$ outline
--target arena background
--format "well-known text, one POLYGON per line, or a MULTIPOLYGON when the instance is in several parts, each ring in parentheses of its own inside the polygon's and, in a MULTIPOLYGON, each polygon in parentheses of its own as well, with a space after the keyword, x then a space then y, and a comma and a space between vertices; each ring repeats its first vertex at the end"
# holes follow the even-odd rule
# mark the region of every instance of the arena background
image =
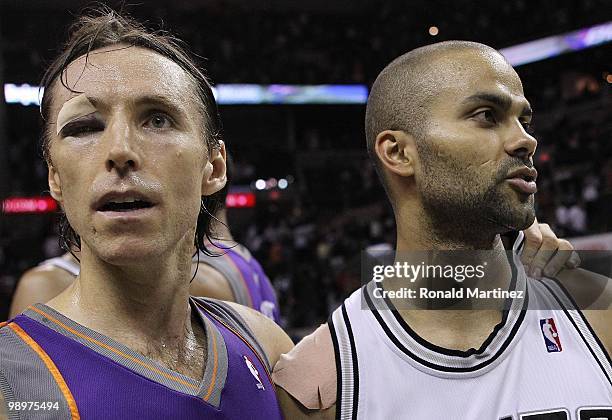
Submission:
MULTIPOLYGON (((174 0, 129 2, 119 7, 153 26, 161 25, 183 39, 200 57, 214 83, 228 85, 221 110, 225 140, 235 159, 236 171, 229 219, 236 237, 250 248, 264 266, 279 294, 284 325, 297 337, 325 319, 338 302, 359 285, 359 252, 370 244, 394 242, 394 222, 372 166, 366 159, 364 131, 365 92, 381 69, 393 58, 415 47, 452 38, 480 41, 499 49, 599 25, 596 29, 558 38, 563 42, 546 41, 519 51, 519 57, 555 55, 516 67, 535 112, 534 129, 540 143, 535 160, 540 173, 537 197, 539 221, 549 223, 560 237, 585 238, 574 243, 612 249, 612 41, 612 8, 608 0, 509 1, 499 2, 414 0, 399 2, 367 0, 252 1, 248 0, 174 0), (270 85, 358 85, 305 89, 270 85), (251 84, 238 91, 234 84, 251 84)), ((0 199, 3 203, 0 227, 0 321, 6 318, 11 295, 21 272, 44 259, 60 254, 55 224, 59 215, 47 195, 47 173, 39 151, 40 119, 32 92, 64 38, 73 15, 89 3, 78 1, 0 0, 0 87, 0 152, 0 199)))

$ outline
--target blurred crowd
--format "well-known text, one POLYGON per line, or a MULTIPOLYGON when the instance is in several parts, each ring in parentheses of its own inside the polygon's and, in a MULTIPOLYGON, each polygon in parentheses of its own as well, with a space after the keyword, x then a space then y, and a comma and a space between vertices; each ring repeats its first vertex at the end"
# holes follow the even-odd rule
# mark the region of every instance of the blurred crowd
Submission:
MULTIPOLYGON (((130 6, 118 1, 126 11, 154 26, 162 25, 182 38, 200 56, 215 81, 223 83, 288 83, 307 84, 330 83, 371 83, 385 64, 402 53, 419 46, 439 40, 456 39, 481 40, 496 48, 502 48, 557 33, 561 33, 604 22, 610 14, 607 0, 559 0, 552 4, 545 0, 515 0, 501 3, 495 7, 468 0, 459 0, 455 2, 417 1, 409 3, 391 0, 383 2, 367 0, 325 2, 320 0, 296 7, 282 6, 272 7, 270 1, 255 5, 250 2, 216 0, 197 3, 190 7, 183 4, 154 1, 130 6), (435 37, 429 34, 430 26, 436 26, 438 33, 435 37), (521 31, 507 31, 519 27, 521 31)), ((45 63, 62 42, 72 15, 62 7, 45 6, 44 13, 18 1, 13 9, 9 2, 0 17, 2 33, 6 43, 4 59, 12 64, 6 70, 7 79, 28 82, 36 81, 45 63)))
MULTIPOLYGON (((223 1, 212 2, 207 11, 182 11, 157 5, 146 11, 151 22, 162 19, 201 56, 215 83, 371 83, 380 69, 394 57, 410 49, 437 40, 457 38, 481 40, 499 48, 549 35, 552 26, 561 32, 575 29, 573 21, 589 24, 600 23, 605 0, 561 1, 554 10, 543 9, 543 4, 518 0, 500 3, 496 15, 476 2, 456 2, 464 6, 457 14, 434 9, 400 13, 403 2, 359 2, 361 9, 339 13, 276 12, 226 9, 223 1), (428 26, 437 24, 441 33, 436 39, 427 33, 428 26), (523 16, 533 9, 538 18, 522 21, 514 16, 523 16), (520 25, 522 31, 506 31, 520 25)), ((395 243, 394 219, 373 167, 367 159, 363 134, 363 112, 341 107, 326 109, 326 120, 308 110, 295 111, 285 107, 294 125, 291 142, 276 133, 265 142, 282 144, 283 157, 251 147, 254 133, 270 134, 259 117, 238 122, 253 129, 242 138, 231 138, 237 164, 235 184, 248 185, 279 162, 293 169, 294 184, 290 187, 291 199, 259 203, 255 217, 234 233, 259 259, 279 292, 285 326, 296 328, 311 326, 325 319, 332 307, 360 284, 360 252, 370 245, 395 243)), ((539 221, 549 223, 559 236, 570 237, 612 231, 612 85, 600 71, 611 51, 608 46, 519 68, 527 96, 535 110, 534 130, 539 142, 535 163, 539 172, 537 206, 539 221)), ((65 32, 58 32, 71 17, 63 11, 53 9, 45 16, 33 14, 24 20, 21 12, 8 10, 1 17, 6 81, 36 83, 65 32)), ((9 165, 11 195, 37 195, 46 189, 47 170, 38 150, 39 125, 36 107, 7 106, 8 155, 3 162, 9 165)), ((29 216, 26 223, 13 223, 6 237, 0 239, 0 315, 20 273, 28 267, 59 252, 53 216, 29 216)), ((238 121, 224 120, 227 129, 238 121)))

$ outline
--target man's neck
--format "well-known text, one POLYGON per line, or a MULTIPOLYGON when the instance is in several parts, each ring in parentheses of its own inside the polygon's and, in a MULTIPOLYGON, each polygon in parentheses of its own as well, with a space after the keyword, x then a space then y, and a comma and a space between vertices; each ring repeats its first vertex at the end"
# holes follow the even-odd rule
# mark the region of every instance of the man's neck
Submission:
POLYGON ((118 266, 109 264, 101 259, 84 243, 81 254, 81 271, 74 283, 57 297, 50 301, 48 305, 76 322, 119 341, 137 351, 144 348, 166 348, 169 343, 181 343, 193 335, 191 312, 189 304, 189 285, 191 260, 188 254, 182 255, 175 253, 150 260, 146 265, 141 263, 137 266, 118 266))
MULTIPOLYGON (((512 273, 503 244, 498 234, 489 232, 485 229, 475 229, 467 235, 445 235, 444 232, 453 232, 452 227, 448 226, 443 229, 434 229, 428 220, 422 217, 410 218, 404 217, 402 221, 398 220, 396 258, 396 262, 402 263, 407 260, 414 264, 421 254, 416 251, 449 251, 448 254, 441 252, 428 253, 435 256, 434 263, 444 265, 445 259, 452 265, 452 260, 457 258, 457 253, 461 253, 467 264, 487 262, 484 279, 472 284, 466 281, 459 283, 452 279, 445 279, 433 281, 419 277, 409 284, 397 279, 385 282, 385 289, 394 290, 407 286, 417 292, 422 287, 435 290, 444 290, 479 287, 491 290, 498 287, 505 291, 509 288, 512 273)), ((406 305, 406 301, 393 301, 403 319, 420 335, 426 340, 443 347, 465 350, 472 347, 478 348, 493 328, 501 319, 503 300, 499 302, 500 308, 494 308, 487 302, 486 309, 464 309, 468 308, 482 308, 483 301, 475 298, 465 298, 455 302, 453 306, 444 306, 449 302, 438 299, 416 299, 406 305), (454 307, 465 308, 459 310, 454 307)), ((465 225, 457 226, 456 232, 465 232, 465 225)))

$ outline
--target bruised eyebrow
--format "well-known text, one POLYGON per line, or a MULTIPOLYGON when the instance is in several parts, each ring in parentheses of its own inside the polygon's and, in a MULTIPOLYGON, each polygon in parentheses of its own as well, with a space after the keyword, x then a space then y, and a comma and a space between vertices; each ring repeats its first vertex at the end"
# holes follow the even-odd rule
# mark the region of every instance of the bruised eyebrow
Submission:
MULTIPOLYGON (((179 114, 187 112, 183 105, 175 102, 162 95, 142 95, 144 96, 139 96, 131 100, 131 103, 135 106, 158 106, 166 109, 171 112, 179 114)), ((89 97, 88 98, 95 108, 100 109, 104 109, 106 106, 102 100, 93 96, 89 97)))
MULTIPOLYGON (((512 105, 512 99, 508 96, 484 92, 480 92, 470 96, 462 101, 462 104, 468 105, 483 102, 487 102, 493 104, 506 111, 510 109, 512 105)), ((531 106, 527 103, 526 103, 521 112, 521 117, 531 117, 533 113, 531 106)))

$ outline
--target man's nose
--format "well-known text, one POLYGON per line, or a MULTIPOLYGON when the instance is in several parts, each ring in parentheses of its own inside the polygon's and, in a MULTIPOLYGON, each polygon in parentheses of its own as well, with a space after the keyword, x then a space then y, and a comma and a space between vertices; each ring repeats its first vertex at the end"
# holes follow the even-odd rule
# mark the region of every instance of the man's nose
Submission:
POLYGON ((104 136, 108 144, 108 154, 106 160, 106 168, 110 171, 114 169, 122 173, 131 170, 137 170, 140 166, 140 158, 137 152, 134 148, 135 137, 134 128, 130 126, 129 122, 122 118, 118 118, 110 122, 105 131, 104 136))
POLYGON ((513 127, 505 144, 505 149, 508 154, 519 158, 523 160, 531 159, 533 156, 537 147, 537 140, 530 134, 526 130, 518 121, 513 127))

